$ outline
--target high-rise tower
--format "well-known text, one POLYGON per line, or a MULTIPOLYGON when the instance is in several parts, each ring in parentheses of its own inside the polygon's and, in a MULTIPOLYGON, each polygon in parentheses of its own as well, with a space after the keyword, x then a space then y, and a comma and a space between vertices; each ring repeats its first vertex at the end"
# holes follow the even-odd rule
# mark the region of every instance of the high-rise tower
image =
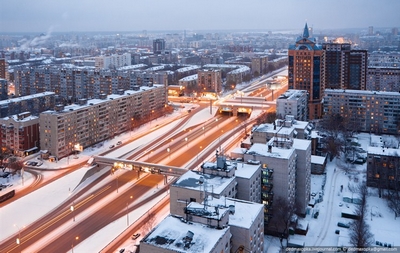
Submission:
POLYGON ((307 23, 306 22, 302 36, 298 37, 295 44, 289 46, 289 67, 288 71, 289 81, 289 89, 307 90, 309 94, 308 107, 309 115, 308 119, 316 119, 321 117, 322 113, 323 86, 321 84, 321 58, 323 54, 322 46, 316 43, 315 38, 310 37, 307 23))
POLYGON ((345 43, 332 42, 328 43, 323 43, 322 47, 324 52, 322 59, 321 82, 324 89, 330 88, 331 89, 346 89, 365 90, 366 88, 367 62, 368 54, 366 50, 351 50, 351 43, 345 43))

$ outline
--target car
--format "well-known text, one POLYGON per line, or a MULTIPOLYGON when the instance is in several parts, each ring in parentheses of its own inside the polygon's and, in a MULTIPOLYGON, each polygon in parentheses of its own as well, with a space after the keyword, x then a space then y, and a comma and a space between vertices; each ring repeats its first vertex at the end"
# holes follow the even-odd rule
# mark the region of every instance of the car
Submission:
POLYGON ((340 230, 335 230, 335 234, 340 234, 340 230))
POLYGON ((316 193, 314 192, 310 194, 312 195, 310 196, 315 197, 316 195, 316 193))
POLYGON ((121 145, 122 143, 123 142, 119 141, 115 144, 117 145, 121 145))
POLYGON ((138 238, 141 234, 139 233, 135 233, 137 234, 132 235, 132 240, 134 240, 138 238))
POLYGON ((342 207, 343 205, 343 203, 341 202, 339 202, 339 207, 342 207))
POLYGON ((110 145, 109 148, 111 149, 115 147, 115 145, 110 145))
POLYGON ((31 161, 26 161, 24 164, 28 166, 29 165, 31 165, 31 161))
POLYGON ((34 161, 30 162, 29 166, 30 165, 31 166, 35 166, 39 163, 37 162, 32 162, 34 161))
POLYGON ((337 226, 345 228, 350 228, 350 225, 347 223, 339 222, 338 221, 337 226))
POLYGON ((35 165, 38 167, 44 164, 42 163, 44 162, 39 162, 35 165))

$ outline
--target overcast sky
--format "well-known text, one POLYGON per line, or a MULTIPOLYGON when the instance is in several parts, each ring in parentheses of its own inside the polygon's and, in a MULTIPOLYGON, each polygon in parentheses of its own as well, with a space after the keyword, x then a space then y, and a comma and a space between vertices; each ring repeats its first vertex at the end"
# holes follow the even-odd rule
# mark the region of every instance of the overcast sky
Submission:
POLYGON ((394 0, 236 0, 143 0, 139 1, 131 0, 35 0, 0 0, 0 32, 43 32, 100 31, 185 30, 203 30, 248 29, 264 30, 291 29, 301 29, 306 21, 315 29, 365 28, 369 26, 380 27, 400 27, 400 0, 394 0))

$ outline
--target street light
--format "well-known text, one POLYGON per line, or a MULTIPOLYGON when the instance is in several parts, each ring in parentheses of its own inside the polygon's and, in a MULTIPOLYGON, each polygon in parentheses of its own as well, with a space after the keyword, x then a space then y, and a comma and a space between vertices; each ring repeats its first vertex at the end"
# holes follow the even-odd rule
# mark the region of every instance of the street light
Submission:
POLYGON ((73 222, 75 222, 75 218, 74 209, 74 201, 70 207, 70 209, 73 215, 73 222))
MULTIPOLYGON (((128 201, 126 204, 127 219, 127 226, 129 226, 129 218, 128 205, 128 201)), ((130 196, 131 201, 133 197, 134 196, 130 196)))
POLYGON ((74 251, 74 241, 77 240, 75 241, 79 240, 79 236, 76 236, 74 239, 76 240, 72 240, 71 247, 71 252, 73 253, 74 251))
MULTIPOLYGON (((20 249, 21 239, 22 239, 21 236, 21 228, 16 224, 13 225, 18 228, 18 238, 16 239, 16 243, 20 249)), ((21 227, 24 228, 24 227, 25 226, 21 227)), ((21 253, 21 250, 20 251, 21 253)))
POLYGON ((186 136, 185 139, 187 147, 188 147, 188 138, 186 136))
POLYGON ((170 148, 167 148, 167 150, 169 158, 170 160, 170 148))

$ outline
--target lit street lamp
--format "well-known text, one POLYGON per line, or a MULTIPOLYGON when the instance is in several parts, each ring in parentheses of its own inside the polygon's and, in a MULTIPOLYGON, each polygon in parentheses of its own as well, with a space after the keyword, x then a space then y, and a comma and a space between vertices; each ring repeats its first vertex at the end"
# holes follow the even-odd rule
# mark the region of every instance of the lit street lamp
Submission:
POLYGON ((73 222, 75 222, 75 218, 74 209, 74 201, 70 207, 70 209, 73 215, 73 222))
POLYGON ((74 251, 74 241, 75 241, 79 240, 79 236, 77 236, 73 239, 76 239, 72 241, 71 246, 71 252, 73 253, 74 251))
MULTIPOLYGON (((16 224, 13 225, 18 228, 18 238, 16 239, 16 243, 20 249, 21 239, 22 239, 21 236, 21 228, 16 224)), ((24 226, 23 227, 24 229, 24 226)), ((21 250, 20 251, 21 253, 21 250)))
POLYGON ((170 148, 167 148, 167 150, 169 158, 170 160, 170 148))
MULTIPOLYGON (((127 226, 129 226, 129 218, 128 205, 128 201, 126 204, 127 219, 127 226)), ((130 196, 131 201, 133 197, 134 196, 130 196)))
POLYGON ((188 138, 186 136, 185 139, 187 147, 188 147, 188 138))

